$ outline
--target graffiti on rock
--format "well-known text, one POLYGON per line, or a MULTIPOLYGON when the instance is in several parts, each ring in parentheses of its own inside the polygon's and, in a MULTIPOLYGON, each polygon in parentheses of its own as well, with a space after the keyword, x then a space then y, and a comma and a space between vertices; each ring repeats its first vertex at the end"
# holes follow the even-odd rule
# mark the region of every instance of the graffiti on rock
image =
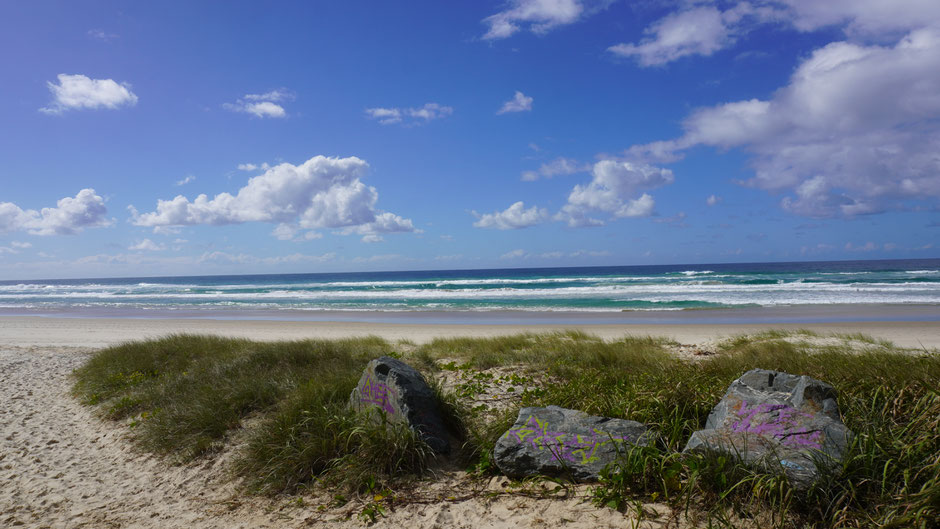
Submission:
POLYGON ((821 449, 822 431, 815 429, 808 429, 801 426, 802 419, 813 418, 813 414, 805 413, 787 405, 763 403, 749 406, 747 402, 742 402, 736 413, 738 420, 731 424, 731 431, 741 433, 750 433, 774 438, 783 445, 790 448, 808 448, 821 449))
POLYGON ((391 399, 394 395, 393 391, 390 387, 375 380, 371 375, 367 375, 366 379, 360 388, 360 402, 363 403, 376 405, 389 414, 395 414, 395 409, 391 403, 391 399))
POLYGON ((548 431, 548 422, 539 420, 536 416, 530 416, 522 427, 510 429, 508 434, 516 437, 519 443, 526 443, 536 450, 550 450, 555 460, 578 464, 587 464, 598 460, 596 454, 598 449, 609 443, 621 443, 634 441, 630 436, 614 435, 600 430, 594 429, 590 435, 574 434, 567 432, 560 432, 548 431))

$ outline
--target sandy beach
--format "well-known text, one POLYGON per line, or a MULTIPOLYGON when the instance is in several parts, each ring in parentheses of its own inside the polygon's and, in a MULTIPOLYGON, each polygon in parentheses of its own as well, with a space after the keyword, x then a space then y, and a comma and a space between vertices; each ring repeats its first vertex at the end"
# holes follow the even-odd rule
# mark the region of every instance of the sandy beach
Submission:
MULTIPOLYGON (((318 511, 313 503, 328 499, 305 498, 302 507, 296 499, 246 497, 227 479, 226 466, 239 442, 219 457, 179 466, 138 451, 127 442, 125 426, 100 420, 70 396, 70 374, 98 347, 174 333, 197 333, 274 340, 376 335, 392 340, 427 341, 440 336, 489 336, 576 328, 611 340, 626 334, 668 336, 685 345, 708 345, 723 337, 770 328, 808 329, 822 333, 863 333, 893 341, 905 348, 940 348, 940 322, 857 322, 790 324, 570 324, 546 323, 526 325, 444 324, 436 325, 363 322, 337 322, 183 319, 0 317, 0 464, 0 524, 6 527, 52 527, 57 528, 142 527, 237 528, 330 526, 361 527, 355 506, 318 511)), ((504 495, 461 497, 453 491, 467 486, 458 472, 428 486, 426 501, 403 506, 378 520, 377 527, 552 527, 558 519, 570 520, 566 527, 622 527, 631 522, 630 515, 592 506, 585 497, 587 488, 574 489, 567 498, 557 499, 504 495)), ((499 491, 502 485, 496 478, 479 486, 499 491)), ((640 527, 662 527, 666 518, 640 527)))
MULTIPOLYGON (((9 346, 32 347, 104 347, 130 340, 153 338, 175 333, 211 334, 267 341, 317 338, 332 339, 353 336, 376 335, 389 340, 408 340, 421 343, 440 337, 481 337, 507 335, 525 332, 548 332, 570 329, 577 329, 607 339, 615 339, 625 335, 644 336, 665 336, 684 344, 710 342, 733 335, 758 332, 769 328, 789 330, 805 329, 821 333, 861 333, 888 340, 906 348, 940 348, 940 321, 902 321, 890 320, 781 323, 752 321, 733 323, 717 323, 700 320, 711 313, 689 312, 685 323, 676 323, 676 316, 669 316, 668 323, 658 323, 653 319, 636 323, 593 323, 593 319, 577 320, 542 317, 518 323, 509 318, 505 324, 479 323, 472 317, 465 318, 462 323, 388 323, 381 321, 287 321, 272 319, 204 319, 70 318, 43 316, 0 316, 0 343, 9 346)), ((915 315, 923 316, 926 309, 921 308, 915 315)))

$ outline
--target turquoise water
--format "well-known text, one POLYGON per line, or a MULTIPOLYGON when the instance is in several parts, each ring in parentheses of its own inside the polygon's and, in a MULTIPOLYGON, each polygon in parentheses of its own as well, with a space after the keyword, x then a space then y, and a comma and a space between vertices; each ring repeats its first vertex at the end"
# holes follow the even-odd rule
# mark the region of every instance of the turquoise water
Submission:
POLYGON ((346 273, 17 281, 0 281, 0 309, 7 313, 22 311, 73 311, 85 309, 183 310, 328 311, 493 311, 497 310, 586 312, 665 311, 762 306, 907 304, 940 305, 940 259, 919 260, 646 266, 346 273))

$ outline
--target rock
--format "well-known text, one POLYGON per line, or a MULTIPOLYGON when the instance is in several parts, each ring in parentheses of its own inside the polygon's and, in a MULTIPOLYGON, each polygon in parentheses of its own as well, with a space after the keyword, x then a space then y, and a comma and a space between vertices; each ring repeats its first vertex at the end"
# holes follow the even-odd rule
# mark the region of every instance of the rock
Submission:
POLYGON ((356 387, 350 395, 350 406, 356 410, 376 407, 386 413, 389 420, 408 424, 436 453, 449 453, 450 446, 440 413, 436 396, 420 373, 402 361, 386 356, 370 361, 366 367, 356 387))
POLYGON ((796 488, 805 489, 819 477, 820 466, 829 466, 840 462, 853 433, 842 423, 836 399, 836 391, 832 386, 807 376, 798 376, 770 370, 755 369, 747 372, 731 384, 725 395, 710 413, 704 429, 693 433, 683 452, 708 451, 725 452, 769 471, 785 473, 796 488))
POLYGON ((496 466, 505 474, 512 477, 522 477, 536 475, 568 475, 582 481, 596 481, 601 470, 632 444, 645 445, 647 428, 639 422, 626 420, 592 416, 580 411, 551 406, 522 408, 514 425, 497 441, 494 452, 496 466))

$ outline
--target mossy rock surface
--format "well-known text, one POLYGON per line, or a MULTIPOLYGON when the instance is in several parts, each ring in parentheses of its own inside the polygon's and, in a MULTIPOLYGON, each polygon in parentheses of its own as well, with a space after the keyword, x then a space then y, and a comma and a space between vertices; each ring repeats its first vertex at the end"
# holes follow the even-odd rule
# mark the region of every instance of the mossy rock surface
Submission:
POLYGON ((408 424, 436 453, 449 453, 450 446, 435 393, 420 373, 404 362, 384 355, 368 363, 356 387, 350 395, 350 405, 354 410, 376 409, 390 421, 408 424))
POLYGON ((752 369, 732 383, 722 399, 709 414, 705 429, 694 432, 683 451, 707 451, 724 453, 772 471, 785 473, 797 488, 807 488, 817 479, 823 467, 835 468, 842 459, 853 434, 842 422, 837 402, 835 389, 827 383, 809 377, 762 369, 752 369))
POLYGON ((632 444, 646 444, 647 429, 643 424, 633 421, 589 415, 580 411, 553 406, 522 408, 514 425, 498 441, 494 450, 495 462, 502 472, 511 477, 521 477, 537 475, 566 475, 581 481, 597 481, 601 470, 632 444))

